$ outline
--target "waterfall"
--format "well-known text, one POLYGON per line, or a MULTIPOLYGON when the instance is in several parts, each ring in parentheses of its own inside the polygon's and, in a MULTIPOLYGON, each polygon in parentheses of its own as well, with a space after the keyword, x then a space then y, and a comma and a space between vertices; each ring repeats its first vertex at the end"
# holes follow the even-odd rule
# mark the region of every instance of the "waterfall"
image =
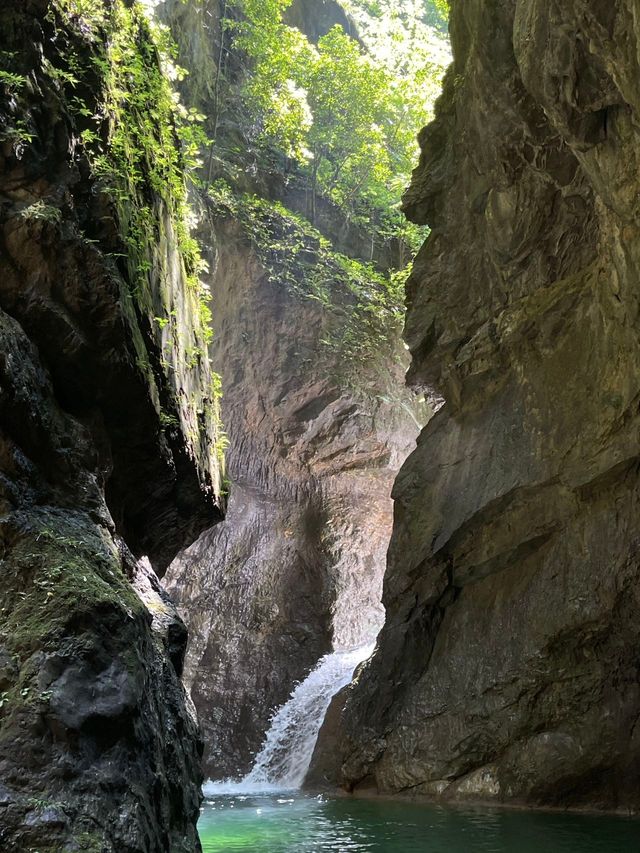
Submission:
POLYGON ((320 729, 332 698, 351 681, 355 668, 372 655, 374 643, 356 649, 336 651, 323 657, 308 677, 295 688, 289 700, 275 713, 262 748, 255 761, 253 769, 238 783, 226 782, 205 784, 205 794, 268 790, 289 790, 301 787, 310 764, 320 729))

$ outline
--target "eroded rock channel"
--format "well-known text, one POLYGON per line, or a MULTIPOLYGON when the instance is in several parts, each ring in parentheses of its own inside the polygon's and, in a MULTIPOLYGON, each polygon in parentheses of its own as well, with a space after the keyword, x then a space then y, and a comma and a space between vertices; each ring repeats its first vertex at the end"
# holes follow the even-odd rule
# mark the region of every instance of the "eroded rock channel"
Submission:
POLYGON ((374 638, 383 621, 381 599, 386 550, 391 529, 392 508, 390 494, 394 476, 416 439, 421 408, 401 388, 404 354, 397 340, 390 371, 370 372, 366 386, 354 391, 340 374, 341 367, 321 342, 340 309, 327 309, 270 281, 243 233, 235 224, 221 224, 217 231, 220 247, 214 289, 219 298, 213 351, 227 369, 228 385, 221 410, 231 438, 227 456, 231 495, 227 520, 203 535, 171 565, 167 577, 168 590, 177 602, 191 633, 186 676, 205 736, 205 771, 212 779, 246 773, 263 740, 273 711, 286 700, 294 686, 332 647, 350 648, 374 638))

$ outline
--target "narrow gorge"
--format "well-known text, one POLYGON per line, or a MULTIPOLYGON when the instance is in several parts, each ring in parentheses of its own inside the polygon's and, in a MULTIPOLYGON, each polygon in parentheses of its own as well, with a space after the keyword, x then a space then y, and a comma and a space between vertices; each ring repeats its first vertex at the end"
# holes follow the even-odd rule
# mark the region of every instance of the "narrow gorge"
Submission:
POLYGON ((417 853, 429 849, 458 853, 620 853, 640 849, 640 562, 636 556, 640 397, 639 297, 640 9, 636 0, 21 0, 0 0, 0 533, 0 852, 5 853, 417 853))
MULTIPOLYGON (((402 251, 409 252, 398 238, 384 240, 364 224, 345 221, 345 213, 326 196, 312 197, 298 168, 257 159, 261 152, 231 150, 238 134, 252 134, 237 109, 238 93, 251 69, 248 58, 229 41, 224 60, 228 93, 212 90, 205 84, 216 77, 220 55, 213 51, 193 57, 194 34, 216 19, 217 3, 210 4, 208 19, 196 8, 166 1, 155 8, 178 44, 178 63, 199 69, 184 81, 184 98, 208 117, 218 110, 217 149, 207 164, 209 184, 198 232, 211 257, 211 292, 215 295, 211 352, 214 364, 224 366, 222 418, 230 438, 226 456, 231 495, 226 521, 205 533, 172 564, 164 581, 191 633, 184 679, 195 705, 205 741, 205 775, 216 780, 246 776, 263 744, 273 712, 284 704, 294 688, 329 652, 357 648, 373 642, 383 622, 382 581, 392 520, 391 486, 431 409, 402 386, 408 363, 401 337, 399 301, 383 289, 383 274, 402 267, 402 251), (378 300, 376 313, 363 311, 366 300, 378 300)), ((287 20, 316 43, 336 26, 353 35, 356 27, 337 3, 312 4, 296 2, 286 8, 287 20)))

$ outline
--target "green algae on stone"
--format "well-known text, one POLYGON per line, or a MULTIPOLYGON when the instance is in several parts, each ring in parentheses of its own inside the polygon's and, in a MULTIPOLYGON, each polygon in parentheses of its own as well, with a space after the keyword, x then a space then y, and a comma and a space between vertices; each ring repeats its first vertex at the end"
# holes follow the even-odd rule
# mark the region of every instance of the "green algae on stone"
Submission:
POLYGON ((197 242, 190 233, 191 212, 187 200, 186 176, 197 167, 197 149, 206 141, 193 110, 188 111, 178 103, 168 75, 174 49, 164 29, 150 21, 139 1, 131 4, 118 0, 108 7, 79 0, 51 0, 50 15, 67 28, 56 62, 49 66, 51 76, 60 81, 60 91, 76 120, 79 139, 101 191, 115 205, 129 292, 123 293, 122 306, 129 317, 140 371, 145 375, 159 410, 170 405, 160 394, 155 373, 159 368, 176 388, 188 388, 186 399, 176 393, 172 402, 196 453, 203 453, 214 493, 221 491, 220 453, 203 450, 206 445, 220 446, 222 429, 216 395, 209 392, 209 375, 215 380, 207 354, 211 322, 210 293, 200 278, 205 266, 197 242), (150 356, 146 337, 152 338, 162 357, 150 356), (178 300, 170 283, 183 280, 178 300), (97 91, 89 91, 92 79, 98 81, 97 91), (151 318, 161 318, 163 325, 151 322, 151 318))

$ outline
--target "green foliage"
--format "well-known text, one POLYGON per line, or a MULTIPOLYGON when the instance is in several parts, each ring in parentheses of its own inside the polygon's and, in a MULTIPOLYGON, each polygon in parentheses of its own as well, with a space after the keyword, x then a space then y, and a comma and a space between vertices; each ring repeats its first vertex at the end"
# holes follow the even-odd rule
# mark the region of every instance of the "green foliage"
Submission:
MULTIPOLYGON (((50 35, 41 69, 61 104, 72 118, 77 155, 86 157, 99 192, 111 200, 124 251, 108 253, 122 271, 130 291, 123 293, 122 307, 130 322, 138 369, 145 374, 164 428, 172 428, 171 417, 179 423, 193 451, 203 460, 210 453, 205 440, 220 433, 219 402, 200 413, 208 400, 210 371, 207 347, 211 337, 210 293, 201 278, 206 266, 190 229, 193 215, 188 204, 186 178, 202 165, 197 156, 208 140, 203 130, 204 115, 181 104, 171 82, 185 73, 174 65, 176 51, 166 28, 152 23, 138 0, 50 0, 45 22, 50 35), (171 399, 162 401, 156 370, 163 370, 171 399), (179 272, 187 286, 179 296, 169 285, 179 272), (179 384, 191 386, 189 395, 178 394, 179 384), (187 370, 197 371, 196 381, 185 381, 187 370)), ((22 211, 25 218, 60 222, 60 213, 40 201, 22 211)), ((30 116, 29 110, 20 106, 22 114, 30 116)))
MULTIPOLYGON (((52 75, 64 88, 74 88, 79 83, 85 84, 97 73, 102 86, 98 108, 90 107, 81 97, 69 97, 70 109, 85 125, 79 135, 95 174, 118 208, 133 294, 147 312, 153 309, 148 279, 153 267, 151 252, 162 236, 157 231, 160 212, 150 192, 163 202, 175 229, 175 237, 184 265, 189 285, 200 297, 202 304, 198 320, 208 319, 208 292, 201 287, 199 277, 203 267, 198 245, 189 232, 185 173, 190 173, 199 165, 198 152, 207 141, 201 127, 203 116, 182 106, 176 99, 166 71, 172 64, 175 50, 164 28, 150 24, 139 2, 131 4, 117 0, 110 6, 94 0, 52 0, 52 9, 67 24, 90 36, 96 48, 87 59, 69 50, 64 57, 69 69, 51 68, 52 75)), ((207 337, 208 327, 200 330, 207 337)))
POLYGON ((371 39, 376 30, 379 43, 395 44, 399 48, 394 58, 389 52, 388 60, 393 63, 406 61, 417 66, 420 61, 420 54, 426 49, 428 55, 432 57, 439 52, 438 38, 447 31, 449 15, 449 0, 376 0, 372 3, 368 0, 341 0, 356 21, 359 31, 370 49, 371 39), (403 43, 411 42, 412 50, 403 50, 403 43))
POLYGON ((450 5, 449 0, 432 0, 433 4, 442 17, 447 20, 450 12, 450 5))
POLYGON ((299 31, 287 27, 282 20, 282 13, 291 4, 291 0, 235 0, 235 5, 241 13, 240 20, 226 24, 233 31, 235 46, 248 54, 252 62, 252 71, 245 88, 244 95, 253 115, 259 118, 263 134, 278 145, 290 156, 299 157, 303 155, 305 135, 310 123, 303 92, 298 85, 295 68, 302 67, 309 54, 309 45, 299 31))
POLYGON ((85 31, 94 35, 98 34, 99 28, 105 25, 107 21, 107 12, 104 4, 95 0, 55 0, 55 4, 58 8, 67 18, 75 23, 85 31))
POLYGON ((247 238, 253 246, 270 281, 276 286, 283 286, 300 298, 318 303, 325 311, 326 329, 321 342, 333 354, 332 363, 343 363, 346 380, 358 380, 373 362, 387 363, 392 355, 403 315, 404 283, 409 270, 383 275, 370 264, 346 256, 334 250, 329 241, 306 220, 277 203, 255 196, 236 194, 222 180, 208 188, 213 211, 217 217, 232 219, 242 224, 247 238))
POLYGON ((303 76, 313 120, 308 137, 312 156, 311 167, 314 187, 346 210, 353 211, 357 202, 369 202, 372 207, 385 207, 388 200, 385 191, 394 173, 392 159, 398 152, 393 150, 392 140, 396 124, 387 74, 362 54, 358 44, 336 25, 319 43, 315 61, 307 65, 303 76))
POLYGON ((10 92, 15 92, 22 88, 26 83, 26 77, 22 75, 17 74, 4 70, 0 69, 0 85, 10 92))
MULTIPOLYGON (((416 131, 427 121, 447 56, 440 42, 438 58, 433 62, 433 30, 425 25, 413 28, 413 36, 407 36, 409 15, 400 16, 391 0, 368 4, 367 20, 376 34, 367 40, 367 52, 338 25, 313 46, 298 31, 285 25, 282 15, 291 0, 233 0, 239 20, 227 24, 234 46, 245 52, 252 65, 244 90, 250 131, 257 134, 257 139, 281 149, 287 156, 295 158, 313 197, 323 195, 339 207, 347 221, 354 221, 385 237, 402 237, 416 247, 423 236, 406 225, 398 210, 400 198, 417 155, 416 131)), ((423 0, 403 0, 419 4, 423 0)))
POLYGON ((11 142, 14 150, 19 156, 26 146, 31 143, 35 138, 35 136, 26 120, 19 119, 8 126, 0 129, 0 142, 11 142))
POLYGON ((19 67, 20 59, 16 51, 0 50, 0 93, 2 93, 2 109, 0 113, 0 143, 10 142, 16 156, 21 156, 24 151, 35 137, 30 121, 20 108, 20 99, 27 88, 28 76, 24 72, 24 68, 19 67))
POLYGON ((62 215, 59 208, 46 204, 44 201, 40 200, 25 207, 21 212, 21 217, 28 220, 45 221, 50 223, 57 224, 61 221, 62 215))
POLYGON ((377 0, 374 11, 365 0, 343 0, 356 22, 359 32, 368 52, 376 62, 384 67, 391 78, 399 87, 407 108, 407 118, 417 118, 425 122, 431 115, 431 106, 440 92, 442 75, 451 58, 449 41, 442 31, 446 23, 432 0, 377 0))

